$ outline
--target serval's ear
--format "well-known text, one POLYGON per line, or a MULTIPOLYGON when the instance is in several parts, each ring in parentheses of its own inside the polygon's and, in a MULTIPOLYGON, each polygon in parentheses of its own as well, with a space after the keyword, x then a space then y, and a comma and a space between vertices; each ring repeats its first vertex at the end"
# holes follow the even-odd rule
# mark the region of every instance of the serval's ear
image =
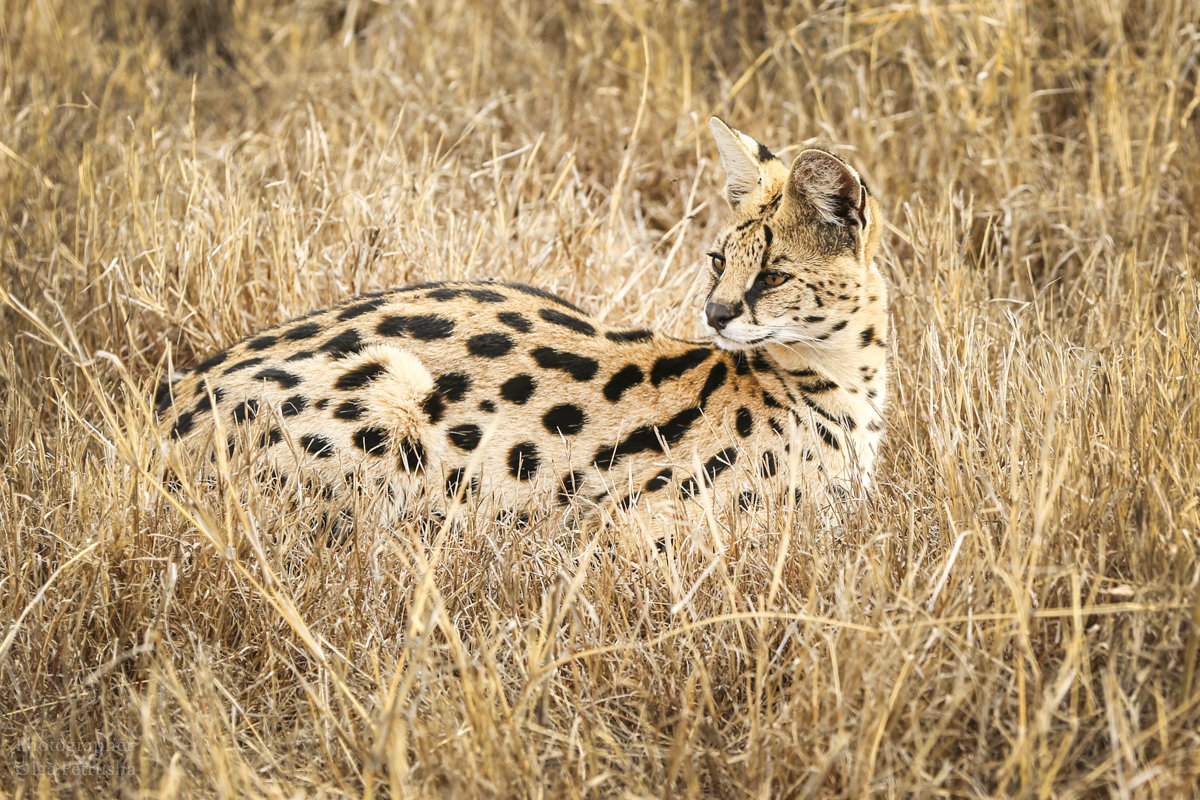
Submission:
POLYGON ((858 173, 839 158, 823 150, 810 149, 802 152, 795 158, 785 189, 786 202, 800 208, 808 208, 823 222, 842 225, 856 225, 866 228, 868 211, 865 191, 858 173))
POLYGON ((712 116, 709 125, 727 174, 726 193, 728 201, 735 208, 744 197, 757 189, 761 183, 764 163, 777 157, 764 145, 728 125, 718 117, 712 116))

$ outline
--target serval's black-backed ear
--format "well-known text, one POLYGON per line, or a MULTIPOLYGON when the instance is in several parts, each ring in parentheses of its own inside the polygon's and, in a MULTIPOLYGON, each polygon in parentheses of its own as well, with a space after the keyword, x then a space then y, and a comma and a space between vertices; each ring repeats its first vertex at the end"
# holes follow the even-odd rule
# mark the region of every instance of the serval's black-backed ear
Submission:
POLYGON ((709 125, 727 174, 726 195, 731 206, 736 207, 743 197, 755 190, 761 184, 762 174, 762 164, 767 161, 776 160, 776 156, 764 145, 750 137, 732 128, 717 116, 711 116, 709 125))
POLYGON ((862 227, 866 226, 867 205, 865 191, 857 172, 836 156, 822 150, 811 149, 801 152, 795 159, 788 178, 785 192, 788 202, 811 209, 824 222, 844 225, 855 223, 862 227))

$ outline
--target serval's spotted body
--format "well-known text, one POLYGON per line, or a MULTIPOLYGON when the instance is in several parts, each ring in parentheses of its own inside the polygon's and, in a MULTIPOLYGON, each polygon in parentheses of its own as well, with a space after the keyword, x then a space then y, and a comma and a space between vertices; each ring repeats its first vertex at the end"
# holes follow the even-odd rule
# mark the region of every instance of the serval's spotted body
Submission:
POLYGON ((866 484, 880 436, 886 374, 886 289, 872 262, 879 238, 879 209, 854 172, 826 152, 804 150, 790 170, 758 143, 714 120, 713 129, 727 170, 733 217, 716 239, 704 316, 716 345, 604 325, 564 300, 530 286, 493 283, 430 283, 362 296, 257 334, 219 353, 161 388, 156 403, 169 441, 212 441, 231 452, 251 452, 283 480, 298 474, 329 497, 347 497, 348 487, 381 486, 402 505, 419 492, 435 508, 457 495, 492 495, 502 506, 626 504, 710 487, 718 496, 737 497, 748 484, 769 481, 802 487, 866 484))

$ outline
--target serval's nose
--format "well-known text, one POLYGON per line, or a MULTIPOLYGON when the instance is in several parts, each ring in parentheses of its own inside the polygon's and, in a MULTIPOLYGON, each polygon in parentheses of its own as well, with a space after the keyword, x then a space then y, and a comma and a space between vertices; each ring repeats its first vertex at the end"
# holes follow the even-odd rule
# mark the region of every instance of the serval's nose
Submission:
POLYGON ((728 322, 734 318, 740 313, 740 309, 736 309, 730 305, 722 303, 708 302, 705 307, 705 314, 708 322, 711 327, 718 331, 722 330, 727 326, 728 322))

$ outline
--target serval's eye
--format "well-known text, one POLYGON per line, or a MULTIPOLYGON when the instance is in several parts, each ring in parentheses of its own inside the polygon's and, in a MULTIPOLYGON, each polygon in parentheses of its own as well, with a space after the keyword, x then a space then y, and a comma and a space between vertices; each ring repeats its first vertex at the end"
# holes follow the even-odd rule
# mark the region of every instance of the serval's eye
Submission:
POLYGON ((724 272, 726 261, 724 256, 718 253, 713 252, 708 254, 711 260, 711 266, 718 275, 724 272))
POLYGON ((765 284, 770 287, 777 287, 783 284, 789 278, 786 274, 775 271, 769 271, 763 274, 762 279, 765 284))

